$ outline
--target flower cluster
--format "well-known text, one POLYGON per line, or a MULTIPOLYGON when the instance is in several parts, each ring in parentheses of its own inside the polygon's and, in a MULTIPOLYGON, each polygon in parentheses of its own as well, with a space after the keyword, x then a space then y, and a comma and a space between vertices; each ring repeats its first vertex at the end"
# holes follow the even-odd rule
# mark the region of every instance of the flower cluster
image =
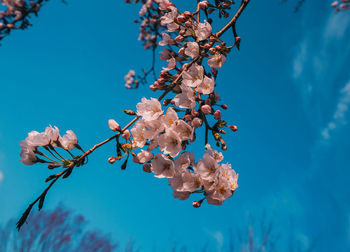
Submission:
MULTIPOLYGON (((240 38, 233 27, 235 39, 233 46, 227 46, 220 38, 220 33, 213 33, 209 14, 219 9, 219 14, 225 17, 229 16, 226 10, 232 6, 232 1, 216 1, 215 5, 205 1, 199 2, 195 12, 186 11, 182 13, 170 1, 144 1, 139 15, 143 16, 147 14, 148 9, 158 7, 162 14, 159 18, 160 25, 164 27, 164 31, 160 33, 161 39, 156 45, 164 48, 161 52, 160 59, 167 62, 156 81, 149 86, 152 91, 163 90, 167 93, 172 92, 174 96, 165 100, 162 105, 159 100, 154 98, 149 99, 143 98, 141 102, 137 104, 137 114, 140 118, 130 131, 130 150, 147 147, 136 154, 131 150, 134 162, 143 164, 143 170, 147 172, 153 172, 156 178, 168 178, 171 186, 174 191, 174 197, 184 200, 188 198, 191 193, 204 193, 204 198, 194 203, 195 208, 199 206, 205 198, 209 204, 220 205, 225 200, 231 196, 237 187, 238 176, 229 164, 219 164, 223 159, 223 155, 212 148, 208 143, 208 132, 211 131, 217 146, 221 146, 222 150, 227 150, 227 145, 221 136, 226 133, 222 128, 227 127, 236 132, 237 126, 228 124, 222 118, 222 109, 227 109, 227 105, 219 104, 220 96, 215 90, 218 71, 226 61, 226 56, 234 46, 239 47, 240 38), (205 155, 196 162, 193 154, 187 151, 187 147, 196 140, 196 131, 205 125, 205 155), (207 20, 201 21, 199 16, 203 11, 207 20)), ((126 85, 129 89, 134 80, 135 73, 131 70, 125 78, 126 85)), ((123 156, 110 158, 113 162, 123 156)), ((143 37, 151 36, 151 32, 147 34, 143 37)))
POLYGON ((76 148, 82 151, 81 147, 78 144, 78 140, 75 134, 72 130, 68 130, 65 135, 61 136, 57 127, 47 126, 44 132, 31 131, 25 140, 20 142, 21 151, 20 154, 21 158, 20 161, 26 165, 32 165, 36 163, 48 163, 48 168, 53 169, 53 168, 62 167, 66 168, 68 167, 78 165, 75 161, 76 157, 70 151, 76 148), (63 157, 55 148, 61 148, 69 154, 75 160, 71 160, 63 157), (48 152, 46 154, 38 149, 40 147, 48 152))
MULTIPOLYGON (((152 68, 141 77, 143 84, 148 73, 153 72, 156 81, 148 87, 154 91, 163 92, 158 98, 143 99, 136 105, 137 111, 124 110, 125 114, 136 116, 123 128, 113 119, 108 120, 108 127, 116 133, 85 152, 78 144, 77 136, 70 130, 64 136, 60 136, 58 128, 49 126, 41 133, 34 131, 30 132, 25 140, 20 143, 22 150, 20 154, 23 164, 47 163, 49 169, 62 168, 61 172, 50 176, 45 180, 51 182, 39 197, 31 203, 17 223, 18 229, 24 224, 33 206, 37 203, 40 211, 48 191, 58 179, 68 177, 74 168, 86 164, 87 158, 94 150, 111 141, 116 140, 116 156, 109 157, 108 161, 112 164, 119 160, 124 159, 121 169, 125 170, 130 156, 134 162, 142 165, 145 172, 152 173, 158 178, 167 178, 173 190, 173 197, 186 201, 192 193, 201 193, 204 197, 192 203, 194 207, 200 207, 205 199, 209 204, 220 205, 231 196, 238 187, 238 176, 229 163, 223 163, 223 154, 213 149, 209 143, 210 132, 216 145, 224 151, 228 148, 223 136, 226 128, 236 131, 238 126, 228 124, 223 118, 222 111, 229 107, 220 102, 220 96, 216 90, 218 71, 223 65, 229 52, 235 47, 239 49, 240 39, 236 34, 235 23, 249 2, 249 0, 243 0, 234 17, 219 32, 213 33, 211 14, 217 11, 220 17, 227 17, 233 2, 228 0, 198 1, 196 10, 180 12, 170 0, 125 0, 129 3, 143 3, 140 13, 141 22, 141 36, 145 49, 152 47, 153 53, 158 46, 164 47, 159 58, 167 63, 156 79, 153 60, 152 68), (204 146, 205 150, 203 157, 197 160, 189 149, 200 129, 204 129, 205 142, 204 146), (219 37, 229 29, 233 30, 234 40, 230 47, 219 37), (84 154, 76 156, 70 151, 76 148, 84 154), (70 157, 65 158, 63 152, 70 157)), ((125 77, 126 88, 139 87, 138 76, 131 70, 125 77)), ((25 1, 3 1, 2 2, 18 4, 25 1)))
POLYGON ((5 9, 1 11, 1 5, 0 8, 0 40, 9 34, 12 30, 19 29, 24 29, 28 28, 31 24, 29 19, 31 14, 37 15, 41 7, 44 0, 28 1, 24 0, 1 0, 1 3, 5 9))
POLYGON ((346 10, 350 10, 350 0, 340 0, 338 1, 334 1, 331 5, 335 10, 337 12, 346 10))

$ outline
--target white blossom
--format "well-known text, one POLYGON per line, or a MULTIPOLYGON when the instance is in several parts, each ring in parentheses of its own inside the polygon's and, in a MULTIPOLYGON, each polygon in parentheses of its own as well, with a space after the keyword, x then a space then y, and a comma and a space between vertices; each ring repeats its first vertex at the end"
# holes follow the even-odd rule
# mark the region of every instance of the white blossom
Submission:
POLYGON ((201 41, 207 39, 212 33, 212 28, 210 24, 206 21, 203 22, 205 23, 199 23, 196 28, 195 31, 196 36, 199 41, 201 41))
POLYGON ((162 108, 160 103, 157 99, 153 98, 152 98, 149 100, 145 98, 142 98, 142 102, 137 104, 137 115, 142 116, 142 117, 145 121, 149 121, 158 119, 163 113, 162 108))
POLYGON ((172 157, 173 157, 177 156, 182 149, 182 143, 181 139, 177 133, 171 129, 167 129, 165 134, 161 135, 158 139, 158 143, 160 147, 160 149, 164 154, 168 154, 172 157))
POLYGON ((185 52, 186 55, 192 57, 192 58, 196 58, 199 54, 199 47, 198 43, 194 42, 187 42, 186 44, 186 48, 184 52, 185 52))
POLYGON ((65 135, 61 138, 60 137, 60 142, 64 149, 66 149, 71 150, 75 148, 78 142, 78 140, 75 134, 72 130, 68 130, 65 135))
POLYGON ((28 165, 32 165, 36 163, 38 159, 34 152, 35 147, 28 145, 27 141, 21 141, 20 144, 21 150, 20 155, 21 159, 20 160, 23 164, 28 165))
POLYGON ((182 141, 187 140, 192 140, 194 131, 192 130, 194 129, 183 120, 180 119, 176 121, 172 128, 179 136, 180 137, 182 141))
POLYGON ((165 48, 164 47, 163 51, 161 51, 160 59, 163 60, 169 60, 171 57, 171 51, 169 49, 165 48))
POLYGON ((148 140, 151 140, 161 133, 164 129, 164 125, 162 121, 163 120, 156 119, 158 120, 146 121, 144 122, 144 126, 145 130, 144 135, 148 140))
POLYGON ((197 86, 196 90, 200 93, 205 94, 209 94, 213 92, 214 91, 214 87, 215 83, 213 78, 208 78, 210 77, 205 76, 202 82, 197 86))
POLYGON ((170 4, 171 4, 169 0, 155 0, 155 2, 159 4, 159 9, 162 10, 166 10, 170 4))
POLYGON ((173 100, 176 106, 183 108, 193 109, 196 105, 196 98, 192 88, 189 87, 183 84, 181 84, 180 87, 182 91, 181 93, 176 95, 173 100))
POLYGON ((161 22, 161 25, 166 26, 167 26, 168 30, 168 32, 173 32, 179 29, 179 25, 174 22, 174 21, 177 16, 177 11, 176 7, 172 6, 168 9, 170 9, 170 11, 160 18, 161 22))
POLYGON ((154 156, 153 153, 149 152, 150 151, 140 150, 142 151, 135 156, 133 156, 133 160, 134 162, 142 164, 150 161, 153 157, 154 156))
POLYGON ((178 199, 181 200, 187 200, 189 197, 191 193, 189 192, 185 192, 173 191, 173 197, 178 199))
POLYGON ((165 115, 162 118, 163 124, 164 122, 165 127, 169 128, 173 125, 176 120, 178 120, 178 116, 176 112, 173 107, 168 107, 168 108, 165 115))
POLYGON ((218 162, 221 162, 224 158, 223 154, 222 153, 217 151, 217 150, 211 148, 210 144, 206 144, 205 147, 205 153, 209 154, 212 157, 218 162))
POLYGON ((45 133, 45 132, 40 133, 36 131, 30 131, 32 132, 28 133, 28 137, 24 140, 26 141, 28 145, 36 147, 39 146, 46 146, 50 144, 50 139, 45 133))
POLYGON ((174 160, 175 162, 175 168, 176 172, 180 172, 178 173, 185 171, 189 166, 194 164, 194 156, 192 153, 188 152, 182 152, 179 157, 174 160))
POLYGON ((162 35, 162 38, 163 40, 159 42, 160 47, 161 46, 172 45, 175 43, 173 39, 172 39, 170 35, 164 32, 160 35, 162 35))
POLYGON ((144 124, 144 120, 140 119, 141 120, 137 121, 133 128, 130 131, 131 134, 133 138, 133 146, 136 147, 143 148, 147 140, 145 136, 146 129, 145 128, 144 124))
POLYGON ((155 173, 155 177, 162 178, 170 178, 174 176, 175 175, 175 171, 173 161, 169 159, 165 156, 162 154, 158 153, 155 157, 151 164, 151 171, 155 173))
POLYGON ((196 87, 200 84, 201 84, 203 80, 203 76, 204 70, 203 66, 199 65, 196 63, 189 68, 189 70, 184 72, 182 76, 183 80, 183 84, 184 84, 189 87, 196 87))
POLYGON ((175 58, 169 58, 171 59, 167 60, 168 64, 166 68, 163 67, 163 70, 169 71, 172 70, 176 67, 176 62, 175 58))
POLYGON ((203 157, 203 159, 199 159, 195 167, 194 168, 195 172, 199 174, 203 179, 210 180, 214 180, 219 167, 219 165, 217 161, 211 156, 207 153, 205 153, 203 157))
POLYGON ((50 125, 51 126, 46 127, 45 132, 46 135, 49 139, 51 145, 57 147, 57 143, 60 137, 59 130, 55 125, 54 128, 50 125))
POLYGON ((221 68, 224 63, 225 63, 226 59, 227 58, 223 55, 218 53, 214 55, 209 58, 207 62, 208 65, 213 68, 221 68))

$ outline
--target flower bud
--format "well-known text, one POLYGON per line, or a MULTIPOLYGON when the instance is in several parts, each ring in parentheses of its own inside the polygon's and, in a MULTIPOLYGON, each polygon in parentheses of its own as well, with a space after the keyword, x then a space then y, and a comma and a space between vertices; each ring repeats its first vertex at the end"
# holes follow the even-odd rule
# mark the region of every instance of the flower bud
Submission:
POLYGON ((178 52, 178 54, 183 55, 184 55, 185 49, 182 47, 181 47, 178 52))
POLYGON ((216 110, 214 113, 214 118, 217 120, 221 119, 221 111, 220 110, 216 110))
POLYGON ((200 207, 202 202, 200 201, 193 201, 193 204, 192 202, 193 207, 198 208, 200 207))
POLYGON ((202 124, 202 120, 200 118, 196 117, 192 120, 192 127, 197 128, 199 128, 202 124))
POLYGON ((125 130, 122 135, 123 138, 127 140, 131 138, 130 137, 131 135, 129 130, 125 130))
POLYGON ((208 8, 209 2, 207 1, 203 1, 198 4, 198 5, 200 9, 204 10, 208 8))
POLYGON ((177 43, 183 42, 184 41, 184 37, 180 35, 176 37, 175 40, 177 43))
POLYGON ((221 105, 222 108, 226 110, 228 107, 226 104, 221 105))
POLYGON ((338 5, 338 1, 334 1, 331 5, 331 7, 336 7, 338 5))
POLYGON ((151 165, 149 164, 144 164, 142 168, 143 168, 143 171, 147 173, 151 173, 151 165))
POLYGON ((177 17, 177 21, 180 23, 182 23, 186 21, 187 19, 184 15, 180 15, 177 17))
POLYGON ((112 164, 117 160, 115 157, 109 157, 108 160, 109 163, 112 164))
POLYGON ((222 48, 222 46, 220 45, 216 45, 215 48, 217 50, 221 50, 222 48))
POLYGON ((108 124, 109 128, 113 131, 120 131, 121 129, 120 125, 113 119, 109 119, 108 124))
POLYGON ((209 51, 210 54, 215 54, 216 50, 215 48, 210 48, 209 51))
POLYGON ((236 130, 237 132, 238 128, 236 125, 232 125, 228 126, 231 130, 235 132, 236 130))
POLYGON ((204 105, 201 107, 201 111, 205 114, 210 114, 212 111, 211 107, 208 105, 204 105))
POLYGON ((209 98, 208 97, 205 101, 205 105, 211 105, 211 99, 209 98))
POLYGON ((190 11, 185 11, 183 14, 187 17, 191 16, 192 15, 190 11))

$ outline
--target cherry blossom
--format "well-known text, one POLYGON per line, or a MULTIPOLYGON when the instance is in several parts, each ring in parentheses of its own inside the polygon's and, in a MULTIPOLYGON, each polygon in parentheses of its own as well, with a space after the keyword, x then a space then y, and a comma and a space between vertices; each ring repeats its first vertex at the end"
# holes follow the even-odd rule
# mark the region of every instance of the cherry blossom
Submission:
POLYGON ((186 44, 186 48, 184 52, 187 56, 194 58, 196 58, 199 54, 199 47, 198 43, 194 42, 187 42, 186 44))
POLYGON ((152 98, 149 100, 145 98, 142 98, 142 102, 137 104, 137 115, 141 116, 145 121, 149 121, 158 119, 160 115, 164 114, 163 113, 162 108, 160 102, 156 99, 152 98))
POLYGON ((155 177, 162 178, 170 178, 174 176, 175 174, 174 163, 168 158, 162 154, 160 154, 158 153, 155 157, 151 164, 151 171, 155 173, 155 177))
POLYGON ((210 67, 217 68, 221 68, 224 63, 225 63, 226 59, 227 58, 223 55, 218 53, 216 54, 211 57, 210 58, 207 62, 207 63, 210 67))

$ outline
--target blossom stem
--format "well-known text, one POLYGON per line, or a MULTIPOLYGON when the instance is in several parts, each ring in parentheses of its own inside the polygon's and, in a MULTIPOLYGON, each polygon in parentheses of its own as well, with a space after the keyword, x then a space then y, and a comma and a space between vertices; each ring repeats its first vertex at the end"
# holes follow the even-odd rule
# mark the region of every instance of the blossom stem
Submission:
POLYGON ((55 152, 62 160, 64 159, 52 145, 50 145, 49 148, 55 152))
POLYGON ((33 152, 44 157, 55 163, 57 162, 43 153, 39 151, 35 151, 33 152))
POLYGON ((58 160, 62 161, 64 160, 58 157, 51 151, 49 147, 45 146, 44 148, 55 158, 58 160))
POLYGON ((237 21, 241 14, 248 4, 250 0, 242 0, 241 6, 240 7, 234 16, 220 31, 215 34, 217 38, 221 36, 229 29, 236 24, 237 21))

